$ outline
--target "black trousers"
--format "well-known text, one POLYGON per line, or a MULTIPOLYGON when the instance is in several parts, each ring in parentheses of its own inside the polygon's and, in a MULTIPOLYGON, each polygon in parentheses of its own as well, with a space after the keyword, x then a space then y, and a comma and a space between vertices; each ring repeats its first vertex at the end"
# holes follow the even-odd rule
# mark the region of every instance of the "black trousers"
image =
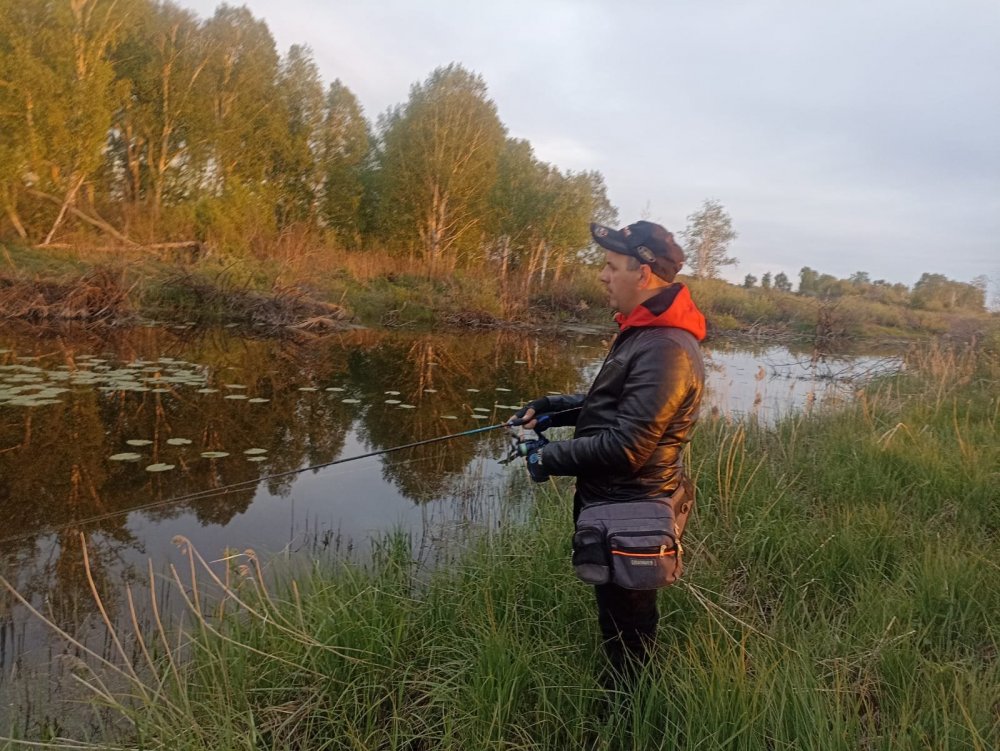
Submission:
POLYGON ((605 651, 612 669, 612 681, 617 683, 620 678, 631 679, 648 659, 649 651, 655 641, 659 614, 657 606, 657 590, 630 590, 611 583, 595 586, 595 591, 599 623, 605 651))

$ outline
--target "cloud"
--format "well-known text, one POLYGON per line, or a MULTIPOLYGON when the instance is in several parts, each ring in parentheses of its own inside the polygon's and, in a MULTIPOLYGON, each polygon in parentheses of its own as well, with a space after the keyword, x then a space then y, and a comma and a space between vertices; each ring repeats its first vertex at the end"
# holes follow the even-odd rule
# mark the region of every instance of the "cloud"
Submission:
MULTIPOLYGON (((601 171, 625 222, 645 211, 677 230, 707 196, 723 200, 740 235, 733 249, 745 268, 797 271, 804 264, 842 276, 862 268, 874 276, 911 283, 924 271, 938 271, 959 279, 1000 272, 996 239, 1000 234, 1000 108, 994 72, 1000 69, 1000 5, 993 0, 955 0, 944 7, 899 0, 844 0, 836 4, 779 2, 775 0, 707 0, 697 3, 518 0, 504 4, 343 0, 333 5, 312 0, 248 0, 250 10, 267 21, 282 48, 301 42, 311 45, 325 80, 339 78, 357 94, 372 119, 387 107, 405 101, 411 84, 425 78, 434 67, 457 61, 483 75, 510 134, 531 140, 539 156, 565 169, 601 171)), ((205 15, 215 6, 210 0, 186 0, 205 15)))

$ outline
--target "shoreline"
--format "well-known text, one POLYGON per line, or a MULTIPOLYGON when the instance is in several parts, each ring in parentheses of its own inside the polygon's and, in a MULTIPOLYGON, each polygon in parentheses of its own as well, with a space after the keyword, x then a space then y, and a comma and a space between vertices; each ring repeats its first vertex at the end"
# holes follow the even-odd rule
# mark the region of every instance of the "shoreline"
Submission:
MULTIPOLYGON (((146 325, 152 320, 165 325, 232 326, 253 335, 314 337, 355 327, 560 332, 599 334, 616 330, 593 270, 582 267, 561 283, 540 287, 521 299, 508 288, 471 270, 440 277, 406 275, 387 269, 358 276, 340 268, 296 273, 279 266, 245 259, 205 259, 192 263, 167 263, 151 258, 140 261, 61 250, 45 251, 5 248, 6 267, 0 265, 0 319, 46 324, 76 321, 92 327, 146 325)), ((905 345, 936 337, 964 341, 1000 336, 1000 313, 934 313, 887 305, 850 310, 850 299, 824 300, 775 291, 745 290, 722 281, 683 278, 709 322, 709 337, 751 342, 812 343, 822 349, 867 342, 905 345)))

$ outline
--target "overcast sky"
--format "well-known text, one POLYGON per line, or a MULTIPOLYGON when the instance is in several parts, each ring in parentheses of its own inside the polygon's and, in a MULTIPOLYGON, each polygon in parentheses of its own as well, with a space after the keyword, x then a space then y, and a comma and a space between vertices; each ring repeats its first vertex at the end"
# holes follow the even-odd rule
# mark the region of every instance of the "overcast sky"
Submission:
MULTIPOLYGON (((267 23, 283 53, 292 44, 309 44, 326 83, 339 78, 358 96, 370 119, 407 98, 410 85, 453 60, 482 75, 511 135, 531 141, 539 157, 564 169, 602 171, 623 225, 646 215, 678 233, 705 198, 719 198, 729 211, 739 236, 731 250, 741 261, 725 275, 735 282, 746 274, 785 271, 794 282, 802 265, 843 277, 857 270, 912 285, 926 270, 966 282, 983 273, 1000 283, 1000 0, 842 0, 821 2, 742 0, 465 2, 432 0, 249 0, 244 4, 267 23)), ((178 0, 206 18, 219 3, 214 0, 178 0)))

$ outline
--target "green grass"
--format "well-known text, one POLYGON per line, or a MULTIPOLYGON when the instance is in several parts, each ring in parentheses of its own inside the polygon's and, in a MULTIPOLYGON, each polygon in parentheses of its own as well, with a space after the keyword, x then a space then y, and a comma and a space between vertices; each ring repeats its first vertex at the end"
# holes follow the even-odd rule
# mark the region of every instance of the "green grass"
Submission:
POLYGON ((994 749, 1000 745, 1000 545, 1000 366, 994 358, 934 350, 911 360, 908 374, 869 386, 841 410, 788 418, 773 428, 721 420, 704 421, 691 450, 700 496, 688 531, 686 578, 661 594, 661 639, 631 703, 607 701, 594 679, 602 664, 591 591, 572 577, 568 557, 571 497, 565 481, 540 488, 526 508, 523 479, 511 490, 512 515, 530 518, 454 544, 433 567, 416 565, 408 539, 396 534, 382 539, 370 565, 300 561, 265 574, 254 557, 236 556, 225 569, 203 563, 195 550, 176 590, 197 594, 181 636, 169 625, 132 646, 136 635, 122 635, 122 659, 117 668, 99 664, 87 680, 120 729, 101 740, 135 748, 204 749, 810 749, 994 749), (104 690, 116 678, 126 690, 104 690))
POLYGON ((708 319, 711 332, 744 332, 763 337, 778 335, 795 335, 829 342, 856 338, 911 339, 943 334, 965 340, 997 329, 997 314, 966 312, 936 312, 916 309, 903 305, 889 304, 857 296, 822 299, 773 290, 747 289, 718 280, 685 279, 691 288, 693 297, 708 319))
MULTIPOLYGON (((290 289, 313 300, 343 306, 356 321, 367 325, 424 326, 445 323, 472 325, 513 321, 535 326, 571 321, 609 325, 605 291, 597 280, 597 268, 582 266, 566 267, 559 280, 525 287, 524 279, 514 272, 504 285, 490 266, 462 268, 432 276, 417 261, 396 258, 374 251, 338 252, 304 243, 287 248, 219 253, 185 264, 141 250, 113 251, 50 249, 0 246, 0 282, 10 278, 29 285, 42 281, 71 283, 96 267, 109 268, 121 276, 129 292, 129 309, 147 317, 165 321, 256 324, 254 302, 274 301, 280 308, 290 289)), ((801 338, 826 344, 855 338, 908 339, 944 334, 963 341, 1000 336, 999 315, 925 311, 853 297, 823 300, 770 290, 744 289, 719 280, 683 279, 708 320, 710 333, 741 333, 762 338, 801 338)))

